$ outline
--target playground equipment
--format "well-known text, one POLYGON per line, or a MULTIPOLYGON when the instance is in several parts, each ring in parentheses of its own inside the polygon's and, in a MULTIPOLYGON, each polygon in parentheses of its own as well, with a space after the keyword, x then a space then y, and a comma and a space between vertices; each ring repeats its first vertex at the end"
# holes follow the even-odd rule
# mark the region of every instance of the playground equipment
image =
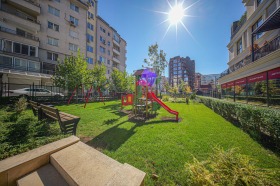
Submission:
POLYGON ((141 114, 148 118, 150 114, 152 114, 157 111, 160 107, 161 106, 162 107, 170 113, 176 116, 176 121, 178 121, 178 118, 179 112, 176 111, 171 109, 159 99, 157 97, 154 93, 153 90, 153 86, 156 80, 157 76, 155 73, 147 69, 143 70, 144 69, 140 70, 137 70, 134 74, 136 78, 135 88, 135 92, 134 95, 130 94, 122 96, 122 106, 132 105, 134 114, 137 115, 141 114))
POLYGON ((104 100, 102 96, 102 92, 99 86, 98 88, 96 85, 96 83, 92 83, 94 84, 91 84, 90 89, 88 91, 87 90, 85 94, 84 89, 85 86, 83 84, 77 85, 76 86, 70 97, 68 101, 68 105, 69 105, 71 101, 73 98, 73 97, 76 93, 79 87, 83 88, 82 89, 82 99, 84 100, 85 104, 84 103, 84 108, 86 108, 86 105, 88 102, 90 95, 94 89, 97 90, 97 91, 99 95, 102 99, 102 102, 105 104, 104 100))

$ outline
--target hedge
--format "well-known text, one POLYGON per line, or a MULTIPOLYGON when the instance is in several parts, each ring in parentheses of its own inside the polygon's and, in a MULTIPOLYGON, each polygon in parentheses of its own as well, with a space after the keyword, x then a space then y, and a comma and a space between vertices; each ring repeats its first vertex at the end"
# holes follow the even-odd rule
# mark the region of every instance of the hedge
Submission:
POLYGON ((278 153, 280 152, 280 110, 273 109, 269 108, 259 107, 250 105, 235 103, 217 99, 199 96, 199 100, 205 105, 229 121, 236 125, 249 134, 253 138, 272 150, 278 153))

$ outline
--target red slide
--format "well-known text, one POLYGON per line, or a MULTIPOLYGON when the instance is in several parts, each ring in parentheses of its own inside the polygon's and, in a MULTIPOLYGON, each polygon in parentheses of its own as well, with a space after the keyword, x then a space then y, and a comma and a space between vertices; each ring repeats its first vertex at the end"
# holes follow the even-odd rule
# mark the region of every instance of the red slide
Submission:
POLYGON ((159 99, 158 99, 154 93, 152 92, 150 93, 148 93, 148 97, 151 98, 162 106, 165 110, 174 115, 176 115, 176 119, 178 122, 178 118, 179 112, 175 111, 171 109, 164 103, 159 99))

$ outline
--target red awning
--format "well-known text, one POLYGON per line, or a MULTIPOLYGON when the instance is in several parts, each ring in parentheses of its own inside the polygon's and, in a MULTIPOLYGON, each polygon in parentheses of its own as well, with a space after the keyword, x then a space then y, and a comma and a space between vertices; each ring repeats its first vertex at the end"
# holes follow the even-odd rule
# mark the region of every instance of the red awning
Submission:
POLYGON ((234 86, 234 81, 230 82, 227 83, 227 88, 232 88, 230 87, 234 86))
POLYGON ((227 84, 226 83, 221 85, 222 89, 226 89, 227 88, 227 84))
POLYGON ((251 83, 258 82, 266 80, 266 72, 262 72, 264 73, 261 73, 248 77, 248 83, 251 83))
POLYGON ((241 85, 246 84, 246 78, 242 78, 242 79, 235 80, 235 85, 241 85))
POLYGON ((277 69, 274 69, 268 72, 268 78, 271 79, 280 79, 280 68, 275 68, 277 69))

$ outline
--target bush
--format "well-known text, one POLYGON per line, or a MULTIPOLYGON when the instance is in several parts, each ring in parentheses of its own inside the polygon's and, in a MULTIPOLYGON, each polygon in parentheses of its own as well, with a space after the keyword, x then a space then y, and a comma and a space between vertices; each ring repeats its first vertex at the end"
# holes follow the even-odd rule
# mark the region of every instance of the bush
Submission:
POLYGON ((196 98, 196 93, 192 93, 190 96, 191 101, 192 100, 195 100, 196 98))
POLYGON ((170 96, 165 95, 163 96, 162 97, 162 101, 167 102, 169 101, 170 96))
POLYGON ((255 139, 259 141, 266 146, 279 153, 280 151, 280 112, 279 110, 261 107, 224 101, 225 100, 220 100, 212 98, 199 97, 200 101, 207 106, 226 119, 232 122, 239 127, 249 134, 255 139))
POLYGON ((21 113, 22 111, 26 110, 27 104, 27 99, 23 97, 19 98, 19 99, 15 104, 15 110, 17 113, 21 113))
POLYGON ((219 148, 215 148, 212 155, 205 161, 200 162, 194 158, 193 163, 186 164, 187 177, 189 185, 230 185, 234 186, 249 185, 277 185, 277 173, 271 170, 267 170, 261 169, 255 166, 255 161, 249 157, 245 155, 238 153, 236 149, 232 149, 225 151, 219 148))

